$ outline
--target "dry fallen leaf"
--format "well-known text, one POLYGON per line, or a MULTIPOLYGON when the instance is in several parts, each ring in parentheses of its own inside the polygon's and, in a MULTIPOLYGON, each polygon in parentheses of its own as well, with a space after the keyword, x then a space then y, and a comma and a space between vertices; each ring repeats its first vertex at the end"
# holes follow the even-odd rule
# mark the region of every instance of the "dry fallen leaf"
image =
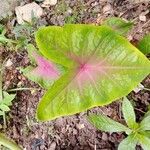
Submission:
POLYGON ((17 20, 19 24, 23 24, 26 20, 26 22, 31 22, 32 18, 33 17, 40 18, 42 16, 43 12, 43 10, 37 3, 33 2, 28 4, 27 4, 23 6, 19 6, 15 8, 15 11, 17 16, 17 20))

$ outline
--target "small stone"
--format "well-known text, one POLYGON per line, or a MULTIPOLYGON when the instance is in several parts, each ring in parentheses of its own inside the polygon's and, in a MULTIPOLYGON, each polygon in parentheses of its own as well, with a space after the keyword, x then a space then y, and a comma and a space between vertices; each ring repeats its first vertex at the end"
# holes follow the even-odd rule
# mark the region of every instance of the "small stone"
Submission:
POLYGON ((17 5, 18 5, 19 0, 0 0, 1 7, 0 10, 0 20, 7 17, 8 16, 10 16, 14 13, 12 13, 17 5))
POLYGON ((146 22, 146 16, 142 15, 140 15, 139 18, 140 21, 146 22))
POLYGON ((108 139, 108 137, 106 133, 102 133, 102 140, 107 141, 108 139))
POLYGON ((5 65, 5 67, 9 67, 12 66, 13 63, 12 62, 10 59, 8 59, 5 65))
POLYGON ((26 22, 31 22, 33 17, 40 18, 43 14, 43 10, 37 3, 33 2, 28 4, 27 4, 23 6, 19 6, 15 8, 16 15, 17 17, 17 21, 19 24, 23 24, 26 20, 26 22))
POLYGON ((48 7, 53 6, 57 4, 57 0, 45 0, 42 5, 42 7, 48 7))
POLYGON ((130 35, 126 38, 130 41, 133 39, 133 36, 130 35))
POLYGON ((112 11, 112 6, 109 4, 107 4, 107 5, 103 7, 103 13, 106 14, 111 14, 113 10, 112 11))
POLYGON ((84 124, 77 124, 76 127, 80 130, 84 128, 85 127, 84 124))
POLYGON ((77 135, 77 133, 78 133, 76 129, 73 129, 73 135, 77 135))
POLYGON ((54 142, 52 142, 49 148, 49 150, 55 150, 56 148, 56 143, 54 142))

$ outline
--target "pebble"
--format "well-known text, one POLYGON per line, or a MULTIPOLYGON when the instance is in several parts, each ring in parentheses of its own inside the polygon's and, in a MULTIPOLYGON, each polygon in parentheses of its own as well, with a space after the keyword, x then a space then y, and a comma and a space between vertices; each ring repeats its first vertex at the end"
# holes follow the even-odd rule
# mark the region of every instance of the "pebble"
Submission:
POLYGON ((139 15, 139 20, 145 22, 146 22, 146 16, 142 15, 139 15))
POLYGON ((49 150, 55 150, 56 148, 56 143, 54 142, 52 142, 49 148, 49 150))
POLYGON ((32 17, 40 18, 43 14, 43 10, 37 3, 33 2, 28 4, 27 4, 23 6, 19 6, 15 8, 15 12, 17 17, 17 21, 19 24, 23 24, 26 20, 26 22, 30 22, 32 21, 32 17))
POLYGON ((9 67, 12 66, 13 63, 12 62, 10 59, 8 59, 5 65, 5 67, 9 67))
POLYGON ((102 133, 102 140, 107 141, 108 139, 108 137, 106 133, 102 133))
POLYGON ((42 5, 42 7, 48 7, 53 6, 57 4, 57 0, 45 0, 42 5))
POLYGON ((77 124, 76 127, 80 130, 84 128, 86 126, 83 124, 77 124))
POLYGON ((103 7, 103 13, 106 14, 111 14, 113 10, 112 9, 111 5, 109 4, 107 4, 107 5, 103 7))

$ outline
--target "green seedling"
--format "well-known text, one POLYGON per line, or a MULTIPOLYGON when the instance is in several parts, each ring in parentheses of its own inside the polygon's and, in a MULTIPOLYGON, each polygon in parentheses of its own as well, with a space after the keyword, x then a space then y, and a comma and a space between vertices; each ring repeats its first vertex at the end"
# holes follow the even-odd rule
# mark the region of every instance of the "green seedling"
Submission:
POLYGON ((99 114, 101 115, 90 115, 88 118, 91 123, 98 129, 102 131, 109 132, 124 132, 127 134, 127 138, 124 139, 119 145, 118 150, 135 150, 136 145, 139 143, 144 150, 149 150, 150 148, 150 111, 148 111, 141 122, 139 123, 136 122, 136 118, 135 114, 134 109, 130 101, 125 97, 123 101, 122 108, 123 115, 126 122, 127 126, 124 125, 113 120, 106 116, 99 114))
POLYGON ((0 101, 0 116, 3 116, 4 126, 6 129, 6 116, 5 118, 6 113, 10 111, 10 108, 9 108, 12 104, 12 100, 15 98, 16 94, 8 94, 7 92, 3 91, 2 94, 3 96, 1 97, 3 97, 0 101))
MULTIPOLYGON (((2 56, 1 54, 0 57, 0 70, 1 68, 0 73, 0 116, 4 117, 3 118, 4 124, 4 130, 6 130, 6 113, 10 111, 10 107, 12 104, 12 100, 15 98, 16 94, 9 94, 5 91, 3 91, 2 86, 2 81, 3 71, 4 67, 2 61, 2 56)), ((11 150, 21 150, 21 148, 15 143, 11 140, 6 137, 6 136, 1 133, 0 134, 0 145, 1 145, 10 149, 11 150)), ((2 52, 0 53, 2 54, 2 52)))
POLYGON ((21 47, 26 47, 30 41, 31 42, 32 42, 35 30, 36 30, 36 26, 35 23, 36 25, 34 18, 31 20, 33 20, 32 23, 25 22, 23 25, 18 25, 14 27, 13 32, 14 35, 17 42, 16 47, 16 49, 23 48, 21 47))
POLYGON ((5 36, 6 32, 6 30, 4 26, 0 24, 0 44, 4 44, 9 43, 7 44, 16 43, 15 41, 10 39, 5 36))

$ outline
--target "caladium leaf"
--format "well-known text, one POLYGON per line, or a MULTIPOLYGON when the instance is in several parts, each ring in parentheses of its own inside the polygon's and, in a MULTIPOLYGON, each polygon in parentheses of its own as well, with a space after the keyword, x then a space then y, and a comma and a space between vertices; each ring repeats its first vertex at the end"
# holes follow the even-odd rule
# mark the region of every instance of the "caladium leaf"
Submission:
POLYGON ((150 52, 150 34, 149 34, 145 36, 144 37, 140 42, 139 41, 138 47, 141 52, 145 54, 149 54, 150 52))
POLYGON ((134 109, 131 103, 127 98, 128 97, 124 97, 123 104, 122 105, 122 109, 123 115, 127 124, 131 129, 136 129, 134 128, 138 127, 138 123, 137 125, 136 120, 134 109))
POLYGON ((136 146, 136 145, 138 142, 136 135, 137 134, 130 134, 129 136, 122 141, 121 142, 119 145, 118 150, 135 150, 136 146))
POLYGON ((104 23, 102 24, 107 25, 113 29, 119 34, 125 36, 126 36, 128 32, 132 29, 133 25, 133 23, 131 22, 126 21, 120 18, 114 17, 110 17, 112 18, 108 18, 105 22, 104 20, 104 23))
POLYGON ((150 63, 148 59, 136 48, 132 45, 125 39, 117 34, 112 30, 108 27, 104 26, 80 25, 66 25, 63 27, 45 27, 40 29, 36 34, 36 41, 41 53, 47 58, 54 62, 59 64, 68 68, 68 71, 62 77, 58 79, 46 93, 43 97, 38 107, 37 112, 37 116, 39 120, 50 120, 62 116, 74 114, 79 112, 84 111, 95 106, 100 106, 108 104, 117 99, 128 94, 133 89, 138 85, 140 81, 144 79, 150 72, 150 63))
POLYGON ((91 123, 98 129, 106 132, 122 132, 131 133, 132 131, 130 129, 123 125, 113 120, 106 116, 100 114, 98 115, 90 115, 88 118, 91 123))

